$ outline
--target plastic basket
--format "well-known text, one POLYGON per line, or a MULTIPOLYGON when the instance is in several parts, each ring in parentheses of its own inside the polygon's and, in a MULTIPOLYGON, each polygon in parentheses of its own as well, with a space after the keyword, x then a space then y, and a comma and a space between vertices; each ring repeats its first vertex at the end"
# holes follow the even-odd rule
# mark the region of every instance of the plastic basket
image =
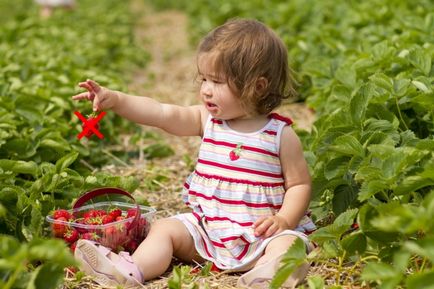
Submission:
MULTIPOLYGON (((53 236, 67 240, 66 234, 71 235, 73 231, 77 231, 77 239, 88 239, 96 241, 116 252, 123 250, 133 252, 137 247, 146 237, 148 233, 155 214, 155 209, 150 207, 137 205, 134 199, 129 193, 117 188, 100 188, 84 194, 75 202, 73 208, 67 211, 71 217, 69 220, 55 219, 53 215, 47 215, 46 220, 50 225, 51 232, 53 236), (120 219, 106 224, 90 224, 89 222, 94 223, 98 223, 97 220, 103 216, 97 216, 93 219, 85 218, 85 214, 92 211, 107 212, 115 208, 119 209, 123 212, 120 219), (112 201, 97 202, 85 205, 84 204, 98 196, 117 194, 126 196, 133 200, 133 204, 124 202, 112 201), (138 211, 140 213, 127 218, 128 210, 138 211)), ((76 239, 66 241, 70 244, 72 250, 74 250, 76 239)))

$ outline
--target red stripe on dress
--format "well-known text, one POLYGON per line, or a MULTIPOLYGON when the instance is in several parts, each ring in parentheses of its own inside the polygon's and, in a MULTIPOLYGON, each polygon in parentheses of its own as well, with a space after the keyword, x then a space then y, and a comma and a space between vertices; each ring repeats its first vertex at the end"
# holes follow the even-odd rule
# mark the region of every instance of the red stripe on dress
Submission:
POLYGON ((215 200, 219 202, 224 204, 237 205, 244 205, 248 207, 259 208, 266 208, 268 207, 276 209, 280 209, 282 205, 275 205, 268 203, 251 203, 239 200, 230 200, 219 198, 215 196, 207 196, 198 192, 190 190, 188 193, 190 195, 197 196, 195 197, 200 197, 207 200, 215 200))
POLYGON ((211 240, 211 243, 216 246, 218 247, 225 248, 225 245, 221 243, 211 240))
POLYGON ((276 131, 268 130, 264 130, 263 132, 270 135, 277 135, 277 132, 276 131))
POLYGON ((284 182, 271 183, 267 182, 256 182, 254 181, 237 179, 224 177, 216 175, 205 174, 197 171, 194 172, 199 176, 204 178, 220 180, 221 181, 236 183, 246 184, 250 185, 268 187, 274 187, 283 186, 284 182))
POLYGON ((268 177, 277 178, 282 178, 282 174, 278 174, 265 172, 261 171, 244 168, 241 168, 222 164, 215 162, 202 159, 198 159, 198 163, 202 163, 203 164, 212 166, 226 169, 234 171, 242 172, 247 173, 259 175, 268 177))
POLYGON ((241 260, 246 254, 247 253, 250 246, 250 243, 246 244, 243 250, 240 254, 240 255, 236 257, 236 259, 241 260))
POLYGON ((279 120, 284 122, 288 124, 286 125, 291 125, 293 122, 290 118, 282 116, 282 115, 275 113, 271 113, 267 116, 270 118, 279 120))
POLYGON ((244 227, 248 227, 253 225, 253 222, 239 222, 231 219, 227 217, 209 217, 205 216, 205 219, 208 221, 230 221, 231 223, 235 223, 239 225, 244 227))
MULTIPOLYGON (((241 147, 241 149, 252 151, 266 155, 275 156, 273 157, 278 157, 278 154, 271 152, 270 151, 254 147, 245 145, 243 144, 241 147)), ((221 146, 231 147, 232 148, 236 148, 237 146, 238 145, 233 143, 222 141, 220 141, 214 140, 210 138, 205 138, 204 137, 203 142, 210 143, 221 146)))
POLYGON ((203 237, 202 236, 202 240, 204 247, 204 248, 208 256, 212 258, 213 257, 208 250, 207 244, 206 243, 203 237))
POLYGON ((240 239, 244 242, 248 244, 249 243, 250 243, 249 241, 245 239, 243 235, 239 236, 238 235, 236 236, 232 236, 219 239, 223 242, 226 242, 235 240, 240 239))
POLYGON ((200 217, 196 212, 192 212, 192 215, 196 218, 199 223, 201 219, 200 217))
POLYGON ((216 124, 222 124, 223 123, 222 120, 212 118, 211 121, 216 124))

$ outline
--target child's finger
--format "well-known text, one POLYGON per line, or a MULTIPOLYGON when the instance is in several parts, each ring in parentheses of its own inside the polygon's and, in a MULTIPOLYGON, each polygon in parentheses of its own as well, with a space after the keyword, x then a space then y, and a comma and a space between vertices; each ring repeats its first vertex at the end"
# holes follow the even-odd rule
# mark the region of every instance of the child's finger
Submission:
POLYGON ((91 86, 86 82, 81 82, 77 85, 80 85, 78 86, 87 89, 85 90, 91 91, 93 90, 91 86))
POLYGON ((266 230, 264 234, 264 238, 267 238, 273 235, 278 229, 278 227, 276 223, 274 223, 270 226, 269 226, 267 230, 266 230))
POLYGON ((95 93, 98 93, 101 89, 100 85, 96 82, 92 80, 89 79, 86 81, 87 83, 92 89, 95 93))
POLYGON ((260 226, 264 221, 267 217, 261 217, 257 219, 253 225, 253 228, 256 228, 260 226))
POLYGON ((100 97, 96 96, 93 101, 93 111, 98 111, 100 110, 101 102, 100 97))
POLYGON ((85 92, 72 96, 72 99, 75 100, 90 99, 89 92, 85 92))

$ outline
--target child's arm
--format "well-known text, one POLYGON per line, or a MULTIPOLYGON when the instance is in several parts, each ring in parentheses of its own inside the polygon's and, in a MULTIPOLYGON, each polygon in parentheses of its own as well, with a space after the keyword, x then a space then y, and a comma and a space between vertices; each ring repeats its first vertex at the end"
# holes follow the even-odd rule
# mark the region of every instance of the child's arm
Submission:
POLYGON ((280 158, 285 184, 286 191, 282 207, 276 215, 258 219, 254 226, 256 236, 262 236, 266 238, 285 229, 295 229, 299 222, 306 212, 309 205, 311 193, 311 180, 306 161, 304 157, 301 142, 296 134, 290 126, 286 126, 283 131, 281 136, 280 153, 280 158))
POLYGON ((205 123, 208 113, 203 106, 197 105, 185 107, 169 104, 164 104, 148 97, 135 96, 126 94, 118 91, 114 91, 101 86, 92 80, 88 80, 78 85, 89 91, 73 96, 73 100, 88 99, 93 101, 93 107, 94 111, 98 111, 110 109, 121 116, 137 123, 160 128, 174 135, 191 136, 202 135, 203 131, 203 124, 205 123))

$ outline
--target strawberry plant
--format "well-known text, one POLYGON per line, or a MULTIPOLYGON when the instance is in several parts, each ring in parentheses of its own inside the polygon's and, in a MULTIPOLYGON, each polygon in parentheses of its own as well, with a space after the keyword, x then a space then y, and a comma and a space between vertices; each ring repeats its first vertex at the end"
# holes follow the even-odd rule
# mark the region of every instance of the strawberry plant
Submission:
MULTIPOLYGON (((0 288, 56 288, 64 277, 63 268, 74 263, 70 250, 60 240, 48 240, 44 224, 44 217, 57 208, 68 208, 78 195, 93 188, 107 186, 120 187, 132 193, 138 186, 138 181, 132 177, 119 177, 91 171, 88 164, 96 168, 112 159, 109 155, 101 153, 102 148, 106 149, 108 142, 116 143, 119 128, 128 129, 120 118, 110 115, 100 122, 102 131, 105 136, 104 142, 93 138, 83 141, 77 140, 77 134, 82 131, 81 123, 72 112, 79 111, 85 114, 91 110, 89 103, 73 103, 70 98, 79 90, 74 86, 85 77, 91 77, 120 90, 125 85, 127 78, 120 78, 128 68, 146 65, 148 55, 135 44, 131 33, 135 18, 124 3, 111 0, 99 2, 85 0, 78 3, 78 9, 71 11, 57 10, 51 18, 43 20, 38 17, 38 7, 33 1, 27 0, 8 1, 0 0, 0 9, 8 11, 7 16, 0 19, 2 30, 0 34, 0 149, 0 230, 2 249, 0 256, 3 264, 0 269, 0 288)), ((63 214, 55 227, 56 235, 66 239, 74 246, 75 232, 66 227, 61 221, 66 222, 71 218, 63 214)))

